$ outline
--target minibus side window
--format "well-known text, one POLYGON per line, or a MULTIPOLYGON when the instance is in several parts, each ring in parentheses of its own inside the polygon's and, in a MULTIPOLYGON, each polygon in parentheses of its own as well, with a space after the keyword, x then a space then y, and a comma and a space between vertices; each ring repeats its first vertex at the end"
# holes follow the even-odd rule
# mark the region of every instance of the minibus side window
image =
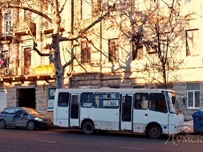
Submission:
POLYGON ((94 100, 94 94, 92 93, 82 93, 81 98, 81 106, 87 108, 91 108, 93 106, 94 100))
POLYGON ((136 109, 148 109, 148 103, 149 97, 147 96, 150 96, 146 93, 137 93, 135 94, 134 107, 136 109))
POLYGON ((58 106, 61 107, 67 107, 69 102, 69 93, 59 93, 58 100, 58 106))
POLYGON ((163 93, 152 93, 151 92, 150 97, 149 109, 155 111, 162 112, 166 113, 167 111, 167 109, 165 97, 163 93))
POLYGON ((95 94, 95 100, 94 107, 97 108, 119 108, 119 93, 111 93, 113 92, 107 93, 102 93, 98 92, 96 93, 95 94))

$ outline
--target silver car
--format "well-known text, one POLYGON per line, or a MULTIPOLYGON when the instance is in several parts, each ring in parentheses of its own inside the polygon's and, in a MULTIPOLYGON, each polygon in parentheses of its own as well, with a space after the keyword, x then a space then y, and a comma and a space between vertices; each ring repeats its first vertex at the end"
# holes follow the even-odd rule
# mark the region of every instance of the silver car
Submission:
POLYGON ((10 108, 6 108, 1 112, 0 117, 0 128, 3 129, 7 127, 25 127, 29 130, 33 130, 36 128, 45 128, 52 127, 53 125, 52 119, 45 116, 41 114, 34 109, 25 107, 8 107, 10 108))

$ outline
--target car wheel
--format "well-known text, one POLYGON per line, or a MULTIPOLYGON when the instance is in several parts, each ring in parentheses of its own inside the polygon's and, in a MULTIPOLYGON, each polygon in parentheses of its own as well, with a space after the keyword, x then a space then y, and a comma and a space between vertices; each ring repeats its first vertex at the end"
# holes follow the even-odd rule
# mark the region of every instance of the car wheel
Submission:
POLYGON ((151 138, 159 138, 161 136, 162 132, 160 126, 156 124, 152 124, 154 125, 150 125, 147 129, 147 135, 151 138))
POLYGON ((27 124, 27 129, 30 130, 34 130, 35 128, 35 123, 33 121, 29 121, 27 124))
POLYGON ((90 135, 94 133, 94 126, 92 122, 88 121, 84 123, 82 129, 83 127, 83 132, 88 135, 90 135))
POLYGON ((6 128, 6 124, 4 120, 0 120, 0 128, 2 129, 6 128))

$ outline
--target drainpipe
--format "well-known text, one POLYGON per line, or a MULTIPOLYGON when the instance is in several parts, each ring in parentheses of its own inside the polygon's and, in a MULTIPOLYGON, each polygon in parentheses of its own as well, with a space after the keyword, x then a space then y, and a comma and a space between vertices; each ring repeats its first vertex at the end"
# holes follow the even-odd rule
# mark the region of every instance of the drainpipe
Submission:
MULTIPOLYGON (((71 0, 71 31, 70 32, 72 36, 74 33, 73 29, 74 23, 74 0, 71 0)), ((70 71, 72 72, 74 69, 73 70, 74 66, 73 61, 70 66, 70 71)), ((75 50, 71 50, 71 59, 73 57, 74 51, 75 50)), ((73 43, 75 42, 71 41, 71 47, 75 44, 73 43)))
MULTIPOLYGON (((102 22, 103 22, 101 19, 100 24, 100 65, 99 63, 100 67, 99 82, 99 87, 102 87, 102 79, 103 75, 102 74, 102 22)), ((101 4, 100 3, 100 5, 101 5, 101 4)))

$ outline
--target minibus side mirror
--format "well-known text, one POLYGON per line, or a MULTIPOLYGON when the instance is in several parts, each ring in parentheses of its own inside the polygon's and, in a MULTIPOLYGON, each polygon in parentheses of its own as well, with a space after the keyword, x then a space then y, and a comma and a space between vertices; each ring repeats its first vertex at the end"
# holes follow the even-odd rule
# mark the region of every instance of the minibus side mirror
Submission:
POLYGON ((186 103, 187 97, 183 97, 183 105, 187 104, 186 103))
POLYGON ((175 104, 175 96, 172 96, 172 104, 175 104))

